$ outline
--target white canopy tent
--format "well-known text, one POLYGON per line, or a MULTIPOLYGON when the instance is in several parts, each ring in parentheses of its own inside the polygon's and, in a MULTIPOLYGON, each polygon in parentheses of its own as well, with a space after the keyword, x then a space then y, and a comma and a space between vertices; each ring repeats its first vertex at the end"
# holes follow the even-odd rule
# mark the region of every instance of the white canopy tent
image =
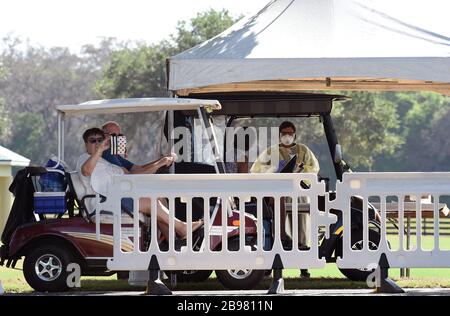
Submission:
POLYGON ((341 89, 346 90, 430 90, 450 95, 450 21, 448 17, 450 2, 442 0, 401 0, 397 1, 383 0, 272 0, 257 12, 246 17, 219 35, 168 60, 168 88, 180 96, 195 92, 276 90, 280 91, 341 89))

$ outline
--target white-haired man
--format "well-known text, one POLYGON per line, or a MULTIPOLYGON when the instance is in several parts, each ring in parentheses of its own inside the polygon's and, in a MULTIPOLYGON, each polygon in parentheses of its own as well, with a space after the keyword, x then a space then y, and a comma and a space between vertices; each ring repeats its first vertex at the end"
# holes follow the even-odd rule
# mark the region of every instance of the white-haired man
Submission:
MULTIPOLYGON (((131 162, 125 158, 119 155, 112 155, 109 148, 102 153, 102 158, 113 164, 126 169, 133 174, 152 174, 157 172, 161 167, 168 166, 172 164, 174 160, 174 156, 170 155, 164 156, 154 161, 142 165, 138 165, 131 162)), ((117 122, 113 121, 109 121, 102 125, 102 129, 108 139, 113 134, 117 135, 121 134, 121 127, 117 122)))

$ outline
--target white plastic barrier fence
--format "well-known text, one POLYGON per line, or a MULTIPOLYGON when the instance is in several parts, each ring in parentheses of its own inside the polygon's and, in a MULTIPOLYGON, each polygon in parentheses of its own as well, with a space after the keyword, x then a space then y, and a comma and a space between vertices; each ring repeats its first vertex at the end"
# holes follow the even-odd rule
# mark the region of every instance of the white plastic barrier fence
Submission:
POLYGON ((364 269, 376 267, 382 254, 386 254, 390 268, 431 267, 441 268, 450 267, 450 250, 443 247, 443 238, 448 238, 440 234, 439 222, 449 214, 445 203, 450 194, 450 173, 345 173, 342 182, 337 183, 336 193, 337 199, 327 204, 332 208, 343 210, 343 223, 344 227, 343 240, 343 257, 337 260, 337 265, 341 268, 355 268, 364 269), (358 230, 351 216, 359 217, 354 212, 350 212, 351 198, 363 200, 362 230, 358 230), (425 238, 422 233, 422 221, 424 217, 431 218, 434 224, 433 235, 425 238), (380 229, 375 225, 369 224, 370 217, 369 212, 370 205, 375 205, 381 217, 380 229), (388 236, 386 226, 393 220, 397 223, 398 234, 388 236), (413 240, 409 240, 410 232, 413 240))
MULTIPOLYGON (((318 195, 325 196, 325 183, 317 181, 317 176, 313 174, 238 174, 178 175, 131 175, 115 176, 106 201, 103 205, 103 209, 111 210, 114 215, 114 257, 108 261, 108 268, 112 270, 148 270, 151 257, 155 254, 161 270, 244 269, 271 269, 275 256, 279 254, 284 268, 321 268, 325 266, 324 258, 319 259, 318 250, 318 228, 323 225, 327 228, 336 221, 336 216, 318 210, 318 195), (301 250, 294 246, 289 249, 283 248, 280 237, 280 211, 287 196, 292 200, 292 209, 296 209, 300 200, 310 199, 311 233, 310 239, 312 247, 308 250, 301 250), (133 248, 129 251, 121 250, 121 202, 122 198, 132 198, 134 207, 133 248), (175 242, 174 219, 174 209, 176 197, 186 202, 186 219, 188 230, 188 237, 184 246, 178 249, 175 242), (264 242, 263 225, 263 199, 273 197, 275 230, 273 247, 266 251, 262 246, 264 242), (140 234, 138 207, 140 198, 151 198, 151 242, 146 248, 139 239, 140 234), (196 248, 191 233, 193 198, 201 198, 203 206, 202 210, 205 224, 203 246, 196 248), (158 239, 156 213, 158 200, 168 201, 169 217, 169 228, 168 249, 160 249, 161 243, 158 239), (256 201, 257 209, 256 219, 251 216, 244 221, 246 206, 251 197, 256 201), (233 233, 238 234, 234 240, 238 239, 239 246, 237 251, 230 251, 228 245, 231 241, 228 236, 233 233), (238 216, 232 224, 227 217, 233 214, 232 207, 233 202, 238 200, 237 211, 238 216), (310 189, 304 189, 299 185, 302 180, 310 184, 310 189), (210 205, 211 199, 220 198, 220 204, 210 205), (218 237, 222 246, 218 248, 213 248, 213 243, 217 243, 218 237), (252 221, 257 225, 252 227, 252 221)), ((297 246, 298 236, 298 213, 293 211, 292 226, 293 236, 292 244, 297 246)))

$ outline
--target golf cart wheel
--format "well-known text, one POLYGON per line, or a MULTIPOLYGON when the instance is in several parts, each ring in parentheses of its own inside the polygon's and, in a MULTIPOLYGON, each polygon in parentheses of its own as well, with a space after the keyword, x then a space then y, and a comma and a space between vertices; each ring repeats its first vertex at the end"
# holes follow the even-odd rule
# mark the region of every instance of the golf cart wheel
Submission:
MULTIPOLYGON (((341 273, 349 279, 353 281, 366 281, 369 276, 373 271, 366 269, 339 269, 341 273)), ((362 235, 362 231, 352 231, 351 242, 351 246, 353 250, 361 250, 363 241, 362 235)), ((378 249, 378 247, 380 240, 380 236, 379 232, 375 231, 376 230, 369 229, 369 249, 374 250, 378 249)), ((340 250, 336 246, 336 254, 342 257, 342 239, 339 246, 340 250)))
POLYGON ((49 244, 45 245, 39 244, 36 248, 26 255, 23 266, 23 273, 27 282, 34 290, 42 292, 54 292, 67 291, 69 288, 67 284, 67 278, 70 272, 67 272, 67 266, 71 263, 76 263, 74 256, 68 250, 61 246, 49 244))
MULTIPOLYGON (((252 289, 258 285, 261 282, 265 275, 266 270, 239 269, 235 270, 216 270, 216 275, 221 284, 227 288, 231 290, 247 290, 252 289)), ((229 243, 229 247, 230 251, 237 251, 239 248, 239 240, 235 239, 229 243)))
POLYGON ((186 270, 184 271, 177 271, 176 273, 178 282, 201 282, 205 281, 209 278, 212 273, 212 270, 186 270))

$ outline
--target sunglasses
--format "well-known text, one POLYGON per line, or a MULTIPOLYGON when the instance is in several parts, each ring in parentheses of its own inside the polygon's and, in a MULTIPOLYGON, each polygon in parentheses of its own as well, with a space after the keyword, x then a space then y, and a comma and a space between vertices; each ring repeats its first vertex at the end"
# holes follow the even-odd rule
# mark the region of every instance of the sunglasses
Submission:
POLYGON ((104 141, 104 138, 102 137, 98 138, 89 138, 88 141, 90 144, 101 143, 104 141))

